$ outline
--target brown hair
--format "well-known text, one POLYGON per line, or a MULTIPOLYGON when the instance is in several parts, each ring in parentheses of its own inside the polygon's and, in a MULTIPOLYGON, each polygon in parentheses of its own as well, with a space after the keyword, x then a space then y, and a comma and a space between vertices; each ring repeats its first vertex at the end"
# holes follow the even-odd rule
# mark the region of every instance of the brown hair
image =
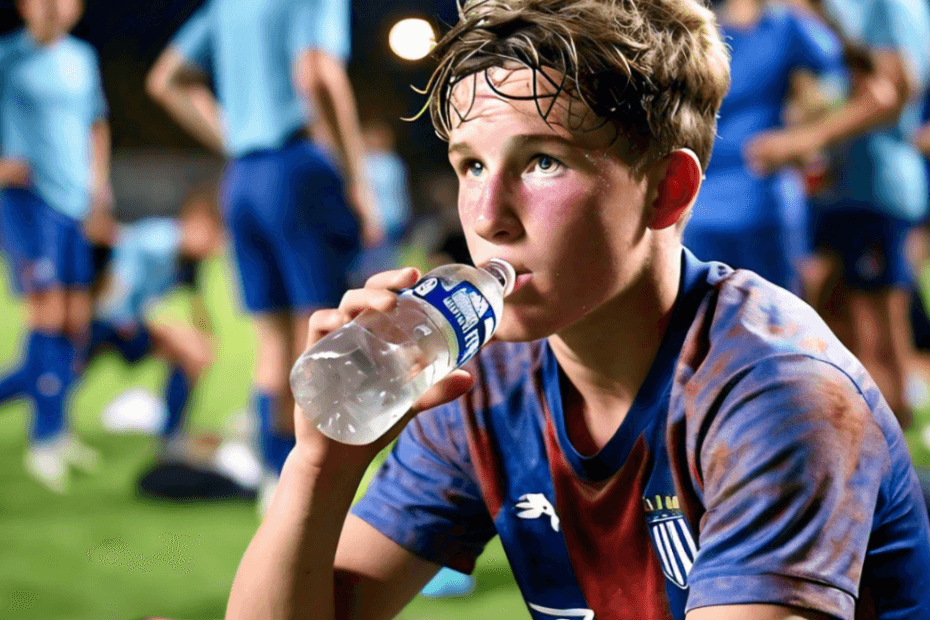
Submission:
POLYGON ((639 173, 675 149, 685 147, 693 149, 706 169, 715 137, 717 112, 729 85, 729 54, 721 39, 713 13, 698 0, 466 0, 465 5, 459 0, 459 23, 444 36, 433 52, 440 60, 426 88, 430 113, 439 137, 447 140, 454 121, 466 120, 468 111, 462 112, 451 105, 451 89, 463 78, 483 73, 491 88, 495 88, 485 73, 491 67, 517 64, 528 68, 555 87, 557 95, 533 93, 540 116, 547 118, 560 91, 581 101, 606 122, 613 122, 625 139, 625 160, 639 173), (541 68, 555 69, 560 75, 558 83, 541 68))

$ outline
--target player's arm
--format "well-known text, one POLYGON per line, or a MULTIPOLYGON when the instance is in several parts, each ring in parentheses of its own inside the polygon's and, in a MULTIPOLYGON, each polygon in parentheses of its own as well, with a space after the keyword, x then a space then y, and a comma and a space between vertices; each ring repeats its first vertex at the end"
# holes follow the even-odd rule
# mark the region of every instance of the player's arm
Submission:
POLYGON ((31 182, 31 168, 26 160, 13 157, 4 157, 0 159, 0 187, 28 187, 31 182))
MULTIPOLYGON (((413 555, 348 512, 365 471, 379 451, 398 435, 405 421, 371 446, 342 445, 325 437, 300 412, 295 410, 295 446, 286 462, 266 516, 247 549, 234 579, 226 614, 227 620, 262 618, 302 618, 324 620, 348 618, 367 620, 392 618, 436 572, 439 566, 413 555)), ((308 344, 314 343, 370 307, 386 313, 396 305, 396 290, 413 285, 419 276, 415 269, 405 269, 372 276, 365 288, 347 292, 338 309, 316 311, 310 318, 308 344)), ((453 400, 472 387, 472 378, 459 369, 431 389, 412 407, 406 421, 419 412, 453 400)))
POLYGON ((112 206, 113 197, 110 172, 111 164, 111 133, 108 121, 104 118, 98 118, 92 126, 90 134, 91 174, 91 211, 102 210, 109 210, 112 206))
POLYGON ((220 121, 220 107, 213 93, 207 86, 203 72, 193 65, 174 47, 170 46, 161 53, 146 78, 146 89, 149 95, 167 111, 177 123, 192 136, 212 151, 222 154, 224 150, 223 134, 220 121))
POLYGON ((926 123, 919 128, 914 137, 914 144, 925 157, 930 157, 930 123, 926 123))
POLYGON ((787 607, 771 605, 724 605, 699 608, 693 610, 686 615, 686 620, 834 620, 833 616, 812 611, 791 609, 787 607))
POLYGON ((314 129, 319 138, 330 145, 338 156, 345 179, 349 201, 361 224, 363 237, 367 246, 376 245, 383 236, 376 210, 375 197, 365 169, 365 156, 354 92, 343 61, 324 51, 317 49, 307 49, 297 57, 295 69, 297 85, 303 96, 314 105, 320 116, 314 129))

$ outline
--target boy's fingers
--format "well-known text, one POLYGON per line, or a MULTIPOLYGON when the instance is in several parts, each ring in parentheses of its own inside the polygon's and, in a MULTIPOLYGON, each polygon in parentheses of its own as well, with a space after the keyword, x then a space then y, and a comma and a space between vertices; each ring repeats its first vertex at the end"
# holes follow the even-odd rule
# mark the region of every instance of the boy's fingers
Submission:
POLYGON ((314 312, 309 319, 308 332, 306 345, 307 349, 326 335, 351 321, 351 317, 346 313, 339 309, 325 309, 314 312))
POLYGON ((397 303, 397 293, 381 288, 351 289, 345 293, 339 305, 339 310, 353 318, 369 308, 386 313, 393 309, 397 303))
POLYGON ((456 369, 438 383, 432 387, 417 400, 410 409, 415 414, 452 401, 466 393, 474 386, 475 381, 473 376, 465 370, 456 369))
POLYGON ((376 274, 370 277, 365 284, 365 288, 378 289, 398 290, 409 287, 416 283, 420 276, 420 271, 413 267, 408 267, 403 269, 387 271, 376 274))

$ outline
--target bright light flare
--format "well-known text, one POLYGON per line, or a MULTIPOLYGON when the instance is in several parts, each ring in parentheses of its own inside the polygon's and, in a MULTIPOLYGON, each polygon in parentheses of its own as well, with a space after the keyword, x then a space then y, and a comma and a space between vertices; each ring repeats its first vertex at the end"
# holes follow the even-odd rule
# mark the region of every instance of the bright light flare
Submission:
POLYGON ((418 18, 407 18, 399 21, 391 29, 389 35, 389 46, 394 53, 401 58, 412 61, 419 60, 427 56, 436 44, 436 37, 433 28, 426 20, 418 18))

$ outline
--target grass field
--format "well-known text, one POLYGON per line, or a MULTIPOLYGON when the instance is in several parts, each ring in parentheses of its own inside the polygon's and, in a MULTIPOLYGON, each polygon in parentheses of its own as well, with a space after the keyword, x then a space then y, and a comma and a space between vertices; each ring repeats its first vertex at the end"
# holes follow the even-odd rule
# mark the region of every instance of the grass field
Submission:
MULTIPOLYGON (((46 491, 26 476, 22 466, 28 411, 26 404, 16 404, 0 409, 0 618, 12 620, 131 620, 147 615, 160 615, 179 620, 222 619, 229 589, 240 558, 258 523, 252 505, 230 504, 175 506, 143 501, 133 496, 133 480, 154 456, 154 441, 151 437, 107 434, 100 424, 100 410, 109 400, 132 384, 158 389, 165 370, 154 362, 130 368, 113 356, 96 359, 75 399, 72 420, 78 434, 103 453, 106 466, 99 475, 78 477, 71 493, 63 498, 46 491)), ((209 265, 206 287, 207 304, 216 320, 220 346, 217 363, 204 380, 192 406, 191 425, 195 430, 218 431, 228 415, 246 405, 254 356, 250 328, 238 310, 227 262, 218 259, 209 265)), ((468 598, 436 601, 418 598, 398 617, 407 620, 460 620, 476 618, 528 619, 500 545, 494 540, 478 563, 476 592, 468 598)), ((0 369, 15 363, 22 334, 22 307, 9 295, 4 277, 0 295, 0 369)), ((930 455, 919 435, 930 419, 930 411, 921 411, 916 429, 907 435, 916 462, 930 466, 930 455)))
MULTIPOLYGON (((227 597, 238 563, 259 522, 252 504, 167 505, 134 498, 134 480, 155 454, 154 439, 139 435, 113 435, 105 432, 99 419, 102 408, 109 400, 133 384, 159 390, 165 368, 153 362, 130 368, 114 356, 103 356, 90 367, 73 404, 72 422, 78 434, 104 454, 105 468, 97 475, 76 477, 72 491, 66 496, 54 496, 25 475, 22 464, 29 410, 26 404, 15 403, 0 409, 0 618, 14 620, 134 620, 146 615, 159 615, 178 620, 213 620, 223 618, 227 597)), ((218 259, 209 265, 206 280, 207 305, 215 319, 220 344, 218 359, 192 403, 191 426, 199 431, 219 431, 228 415, 246 406, 254 354, 251 330, 237 308, 236 294, 228 264, 218 259)), ((398 617, 407 620, 460 620, 485 617, 514 619, 529 618, 499 544, 495 540, 478 562, 476 593, 464 599, 430 600, 419 597, 398 617)), ((0 318, 0 373, 16 362, 22 336, 23 310, 7 287, 4 264, 0 263, 0 318)))

